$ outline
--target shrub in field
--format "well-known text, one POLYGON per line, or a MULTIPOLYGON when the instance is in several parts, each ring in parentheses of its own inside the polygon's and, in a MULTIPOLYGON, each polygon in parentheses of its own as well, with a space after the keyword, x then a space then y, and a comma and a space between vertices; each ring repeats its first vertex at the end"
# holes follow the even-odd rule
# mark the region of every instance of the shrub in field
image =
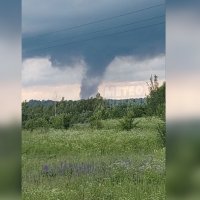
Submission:
POLYGON ((30 119, 25 123, 25 127, 26 129, 31 131, 32 132, 34 130, 35 126, 35 120, 34 119, 30 119))
POLYGON ((46 131, 48 131, 49 127, 49 125, 47 121, 43 118, 38 118, 36 121, 37 128, 41 128, 45 130, 46 131))
POLYGON ((31 131, 31 132, 35 129, 41 128, 45 130, 46 131, 48 130, 49 126, 48 122, 44 119, 43 118, 40 118, 36 119, 30 119, 26 122, 25 127, 26 129, 31 131))
POLYGON ((132 129, 133 127, 133 118, 129 118, 128 116, 124 116, 122 120, 119 120, 119 125, 122 130, 124 130, 128 131, 132 129))
POLYGON ((63 119, 63 115, 59 115, 55 116, 52 116, 49 121, 50 123, 50 127, 56 129, 63 129, 64 127, 63 119))
POLYGON ((66 130, 67 129, 70 127, 71 123, 71 115, 69 114, 64 114, 63 117, 63 126, 66 130))
POLYGON ((139 118, 144 116, 146 114, 147 106, 145 105, 139 104, 133 103, 135 104, 130 105, 129 109, 133 112, 135 117, 139 118))
POLYGON ((101 115, 101 111, 100 110, 94 113, 93 114, 89 119, 88 117, 88 121, 91 127, 94 128, 101 129, 103 126, 101 118, 102 116, 101 115))
POLYGON ((122 120, 119 120, 119 125, 120 129, 128 131, 134 128, 140 121, 134 122, 135 120, 135 116, 133 112, 129 111, 127 111, 127 115, 122 118, 122 120))

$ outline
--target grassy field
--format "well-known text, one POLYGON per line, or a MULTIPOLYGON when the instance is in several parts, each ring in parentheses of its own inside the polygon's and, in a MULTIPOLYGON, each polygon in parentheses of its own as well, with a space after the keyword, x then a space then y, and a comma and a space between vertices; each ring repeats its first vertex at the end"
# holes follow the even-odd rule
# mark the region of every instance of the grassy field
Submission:
POLYGON ((22 131, 22 199, 31 200, 148 200, 158 200, 165 199, 165 150, 159 144, 155 127, 158 119, 154 118, 150 120, 143 118, 136 128, 131 131, 122 131, 117 128, 118 120, 109 120, 103 121, 104 127, 102 130, 94 130, 89 128, 88 125, 77 125, 68 130, 51 130, 44 132, 39 130, 31 132, 27 131, 22 131))

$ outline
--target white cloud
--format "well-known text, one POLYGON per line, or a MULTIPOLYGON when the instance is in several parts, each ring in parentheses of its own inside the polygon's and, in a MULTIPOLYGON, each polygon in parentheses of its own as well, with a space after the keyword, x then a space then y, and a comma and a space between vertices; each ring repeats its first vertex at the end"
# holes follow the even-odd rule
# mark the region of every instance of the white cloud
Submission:
POLYGON ((162 56, 156 57, 152 59, 147 59, 143 61, 138 61, 132 56, 126 56, 122 57, 116 57, 106 70, 104 78, 104 81, 122 82, 127 81, 133 82, 138 81, 142 81, 149 80, 150 76, 156 74, 160 80, 166 79, 165 78, 165 56, 162 56))
MULTIPOLYGON (((79 99, 81 81, 84 76, 86 69, 84 61, 82 60, 71 67, 67 66, 61 68, 53 67, 51 62, 50 62, 49 58, 34 58, 32 59, 28 59, 23 62, 22 79, 22 100, 39 99, 39 100, 52 99, 53 97, 53 93, 57 92, 60 97, 65 97, 65 99, 70 99, 74 100, 79 99)), ((138 61, 133 58, 135 57, 128 56, 126 57, 116 57, 110 65, 106 69, 104 78, 99 86, 99 92, 105 97, 105 89, 108 88, 113 87, 117 88, 121 87, 122 89, 126 87, 135 87, 135 95, 121 96, 120 97, 114 96, 114 98, 136 98, 143 97, 148 93, 148 89, 146 83, 149 80, 150 76, 156 74, 161 85, 165 78, 165 56, 155 57, 155 58, 142 61, 138 61), (136 90, 139 86, 143 88, 142 93, 138 95, 136 90)), ((96 83, 96 79, 91 79, 94 85, 96 83)))
POLYGON ((50 62, 49 58, 31 58, 33 59, 28 59, 23 62, 22 77, 22 85, 23 87, 40 85, 50 85, 71 84, 76 84, 81 82, 83 75, 85 71, 84 62, 82 61, 78 62, 73 66, 66 66, 61 68, 53 67, 51 62, 50 62))

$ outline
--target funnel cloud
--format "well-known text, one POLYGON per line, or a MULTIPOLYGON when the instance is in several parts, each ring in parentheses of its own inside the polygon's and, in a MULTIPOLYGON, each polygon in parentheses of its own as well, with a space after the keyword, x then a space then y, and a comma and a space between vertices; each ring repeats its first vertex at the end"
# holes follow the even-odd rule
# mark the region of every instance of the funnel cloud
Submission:
POLYGON ((64 66, 73 66, 77 59, 83 58, 86 66, 86 71, 81 81, 80 99, 85 99, 97 93, 99 84, 102 82, 106 69, 113 60, 119 56, 133 56, 136 60, 141 61, 159 56, 165 54, 165 24, 159 24, 165 21, 165 17, 161 17, 147 21, 124 26, 120 26, 155 17, 165 15, 165 6, 163 5, 148 10, 101 22, 64 31, 43 35, 41 34, 52 32, 58 30, 108 18, 164 3, 157 0, 147 1, 149 0, 136 1, 124 0, 126 1, 103 0, 99 2, 88 0, 84 1, 84 4, 77 0, 64 1, 64 0, 59 1, 57 5, 54 0, 46 0, 42 1, 36 0, 31 0, 27 2, 24 1, 22 18, 23 38, 32 37, 28 39, 23 39, 23 59, 39 57, 50 57, 53 67, 61 68, 64 66), (105 31, 97 32, 93 34, 76 37, 75 36, 106 29, 117 26, 121 27, 105 31), (48 8, 44 14, 43 6, 48 5, 48 8), (42 45, 42 43, 58 40, 58 41, 42 45), (71 37, 71 39, 60 40, 61 39, 71 37), (104 37, 106 34, 111 36, 104 37), (35 35, 41 35, 34 38, 35 35), (56 47, 48 48, 52 46, 58 46, 56 47), (39 46, 32 46, 37 44, 39 46), (119 32, 125 32, 119 34, 119 32))

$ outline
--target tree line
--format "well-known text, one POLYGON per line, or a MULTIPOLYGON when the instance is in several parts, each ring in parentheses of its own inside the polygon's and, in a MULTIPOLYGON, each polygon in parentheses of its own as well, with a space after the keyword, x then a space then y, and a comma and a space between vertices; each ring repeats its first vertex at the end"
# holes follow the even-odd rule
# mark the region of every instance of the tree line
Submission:
POLYGON ((124 130, 130 130, 135 126, 134 121, 135 118, 158 116, 163 123, 160 123, 157 128, 162 135, 164 141, 165 137, 165 82, 159 87, 158 81, 158 77, 155 75, 154 77, 150 76, 150 80, 147 84, 149 91, 149 95, 147 95, 145 99, 137 101, 132 100, 130 101, 124 100, 120 101, 114 100, 113 101, 104 99, 99 93, 94 97, 89 98, 85 100, 84 99, 77 101, 65 101, 63 97, 61 101, 49 101, 45 104, 40 102, 33 106, 27 101, 22 102, 22 129, 33 130, 38 128, 49 129, 47 128, 62 129, 67 129, 74 124, 81 123, 88 123, 94 128, 102 128, 102 120, 111 119, 120 119, 120 124, 124 130))

